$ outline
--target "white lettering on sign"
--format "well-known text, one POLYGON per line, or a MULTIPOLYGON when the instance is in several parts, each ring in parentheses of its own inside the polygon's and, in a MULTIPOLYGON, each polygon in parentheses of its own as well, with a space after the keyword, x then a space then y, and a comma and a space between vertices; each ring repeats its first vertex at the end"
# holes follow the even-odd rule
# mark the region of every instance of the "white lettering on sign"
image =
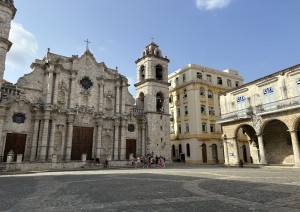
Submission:
POLYGON ((246 97, 245 99, 245 96, 240 96, 238 97, 237 98, 237 103, 245 101, 246 97))
POLYGON ((263 89, 263 95, 265 95, 270 94, 274 92, 274 88, 270 87, 263 89))

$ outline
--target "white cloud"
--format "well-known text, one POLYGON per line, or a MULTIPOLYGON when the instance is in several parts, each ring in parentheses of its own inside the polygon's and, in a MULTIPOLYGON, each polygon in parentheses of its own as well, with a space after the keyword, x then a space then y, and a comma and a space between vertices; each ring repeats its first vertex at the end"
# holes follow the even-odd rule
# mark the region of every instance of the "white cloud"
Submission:
POLYGON ((9 39, 13 44, 10 50, 7 55, 6 63, 6 67, 5 75, 9 74, 8 75, 9 79, 5 78, 8 80, 14 82, 18 79, 15 79, 21 76, 16 76, 16 74, 25 74, 23 72, 29 69, 29 66, 33 61, 35 57, 36 52, 38 48, 37 40, 33 34, 25 29, 21 24, 12 21, 9 39), (6 73, 7 72, 14 72, 12 73, 6 73), (14 75, 12 74, 15 73, 14 75))
POLYGON ((198 9, 203 10, 208 10, 206 11, 210 10, 221 9, 226 7, 234 0, 196 0, 196 5, 198 9))

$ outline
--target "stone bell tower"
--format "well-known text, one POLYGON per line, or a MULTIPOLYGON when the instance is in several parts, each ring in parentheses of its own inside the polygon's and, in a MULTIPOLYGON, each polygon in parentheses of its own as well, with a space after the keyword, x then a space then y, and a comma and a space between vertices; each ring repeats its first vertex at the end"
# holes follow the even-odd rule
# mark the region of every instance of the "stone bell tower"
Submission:
POLYGON ((14 17, 16 13, 16 9, 14 6, 14 1, 12 0, 0 0, 0 89, 2 86, 2 84, 5 67, 6 54, 9 51, 12 44, 8 39, 11 26, 11 21, 14 17))
POLYGON ((170 62, 167 57, 163 57, 158 45, 152 42, 143 50, 141 58, 136 61, 137 69, 137 83, 135 84, 137 97, 137 107, 144 110, 147 125, 146 128, 146 154, 151 154, 164 156, 167 160, 171 159, 170 125, 169 105, 168 98, 169 94, 168 71, 168 63, 170 62))

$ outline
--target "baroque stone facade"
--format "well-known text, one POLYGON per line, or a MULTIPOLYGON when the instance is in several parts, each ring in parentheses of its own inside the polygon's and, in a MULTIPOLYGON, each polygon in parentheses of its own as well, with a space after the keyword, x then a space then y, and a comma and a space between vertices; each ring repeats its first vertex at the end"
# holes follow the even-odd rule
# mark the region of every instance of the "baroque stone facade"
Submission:
POLYGON ((227 92, 220 96, 221 110, 221 116, 218 123, 222 124, 223 133, 223 139, 225 150, 225 163, 229 165, 237 165, 241 159, 243 161, 248 152, 241 152, 240 147, 237 141, 237 133, 241 128, 247 137, 252 163, 265 165, 270 164, 288 164, 296 167, 300 167, 300 151, 299 147, 300 135, 300 75, 300 65, 296 65, 259 79, 227 92))
MULTIPOLYGON (((0 157, 4 162, 11 149, 16 154, 23 154, 23 161, 39 162, 44 161, 70 161, 81 160, 83 155, 88 160, 96 159, 102 161, 106 159, 117 161, 129 160, 130 155, 137 155, 158 154, 170 159, 169 119, 168 110, 156 110, 157 103, 155 90, 160 90, 164 95, 168 88, 167 75, 165 81, 157 81, 149 75, 156 71, 154 67, 147 65, 154 58, 159 62, 163 62, 161 71, 167 74, 167 59, 161 57, 161 52, 155 43, 156 48, 152 50, 153 45, 151 42, 146 48, 141 58, 137 61, 138 74, 142 63, 148 66, 148 76, 146 84, 138 80, 137 87, 138 92, 142 89, 146 96, 147 106, 139 104, 135 105, 135 100, 128 90, 128 79, 116 70, 109 68, 102 62, 98 63, 91 52, 87 49, 82 56, 75 55, 68 57, 52 53, 48 50, 45 56, 41 60, 37 59, 31 64, 32 72, 18 79, 15 85, 8 83, 1 85, 0 120, 0 157), (156 130, 157 126, 163 126, 166 130, 159 134, 156 130)), ((9 23, 15 12, 12 1, 2 1, 0 6, 1 10, 11 11, 9 23)), ((5 60, 6 49, 5 54, 1 54, 1 60, 5 60)), ((164 100, 160 98, 159 106, 163 105, 164 100)), ((0 71, 4 72, 4 65, 0 71)))

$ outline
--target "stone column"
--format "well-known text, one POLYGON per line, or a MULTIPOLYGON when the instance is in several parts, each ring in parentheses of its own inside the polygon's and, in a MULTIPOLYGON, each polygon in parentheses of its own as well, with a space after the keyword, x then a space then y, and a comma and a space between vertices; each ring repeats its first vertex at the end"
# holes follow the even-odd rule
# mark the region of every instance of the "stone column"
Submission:
POLYGON ((146 131, 145 133, 146 128, 145 125, 145 121, 142 122, 142 126, 141 141, 142 147, 141 147, 142 149, 141 154, 144 156, 146 156, 146 142, 145 135, 146 131))
POLYGON ((63 159, 65 156, 65 148, 66 138, 65 134, 67 133, 65 133, 66 129, 65 126, 61 125, 60 127, 59 125, 59 130, 62 134, 62 141, 60 154, 61 156, 60 155, 60 160, 64 160, 63 159))
POLYGON ((4 118, 6 118, 2 115, 0 115, 0 158, 4 156, 3 155, 4 149, 3 151, 4 145, 3 146, 4 142, 2 137, 3 131, 2 133, 3 129, 4 118))
POLYGON ((225 165, 228 166, 229 166, 229 161, 228 148, 227 143, 228 143, 226 139, 227 138, 223 138, 223 143, 224 151, 224 155, 225 165))
POLYGON ((116 107, 115 112, 118 113, 120 112, 120 86, 118 82, 116 85, 116 98, 115 96, 116 100, 116 105, 115 103, 116 107))
POLYGON ((72 74, 71 78, 70 76, 71 84, 70 93, 69 104, 69 108, 74 108, 74 93, 76 89, 75 86, 75 74, 72 74))
POLYGON ((46 159, 46 153, 48 142, 48 131, 50 115, 50 111, 48 110, 45 111, 44 119, 44 123, 42 136, 42 140, 40 150, 40 161, 45 161, 46 159))
POLYGON ((65 159, 66 161, 70 161, 71 159, 72 141, 73 133, 73 122, 74 114, 68 114, 68 122, 67 135, 67 139, 66 152, 65 159))
POLYGON ((126 110, 125 105, 125 99, 127 87, 127 83, 125 82, 123 82, 122 85, 122 92, 121 107, 121 112, 122 114, 125 113, 125 108, 126 110))
POLYGON ((260 164, 265 165, 267 164, 267 160, 266 159, 264 146, 263 139, 263 135, 261 134, 256 136, 258 137, 258 140, 259 149, 260 157, 260 164))
POLYGON ((104 96, 104 81, 102 80, 100 80, 99 87, 99 106, 98 110, 101 112, 103 112, 103 108, 104 96))
POLYGON ((120 124, 118 119, 115 119, 115 125, 114 140, 115 138, 114 143, 114 160, 118 160, 119 156, 119 126, 120 124))
POLYGON ((55 114, 51 115, 52 122, 51 129, 49 144, 48 153, 48 161, 52 161, 52 157, 54 150, 54 141, 55 137, 56 123, 56 114, 55 114))
POLYGON ((47 76, 46 74, 47 80, 46 79, 47 83, 47 89, 46 102, 47 104, 51 104, 52 95, 53 81, 53 77, 54 65, 50 65, 50 66, 47 71, 47 76))
POLYGON ((97 137, 96 152, 96 158, 99 158, 100 161, 101 152, 102 140, 102 123, 98 123, 97 128, 97 137))
POLYGON ((121 145, 120 152, 120 160, 126 160, 126 134, 127 124, 127 120, 125 119, 122 120, 121 131, 121 136, 120 147, 121 145))
POLYGON ((58 91, 58 85, 60 77, 60 72, 58 72, 59 70, 56 72, 56 77, 54 83, 54 89, 53 94, 54 92, 53 97, 53 104, 56 105, 57 105, 58 91))
POLYGON ((293 151, 294 155, 294 159, 295 163, 294 167, 300 167, 300 152, 299 143, 297 135, 297 132, 295 130, 291 130, 293 131, 290 131, 292 143, 293 151))
POLYGON ((239 151, 238 142, 236 138, 237 137, 232 137, 234 138, 228 139, 226 140, 231 140, 232 142, 232 146, 231 144, 232 148, 230 149, 232 149, 234 154, 233 157, 232 162, 231 164, 235 166, 238 166, 239 162, 239 151))
POLYGON ((34 128, 32 142, 31 148, 30 161, 32 161, 32 162, 36 160, 37 146, 38 140, 38 136, 39 124, 40 120, 36 117, 35 116, 34 128))

